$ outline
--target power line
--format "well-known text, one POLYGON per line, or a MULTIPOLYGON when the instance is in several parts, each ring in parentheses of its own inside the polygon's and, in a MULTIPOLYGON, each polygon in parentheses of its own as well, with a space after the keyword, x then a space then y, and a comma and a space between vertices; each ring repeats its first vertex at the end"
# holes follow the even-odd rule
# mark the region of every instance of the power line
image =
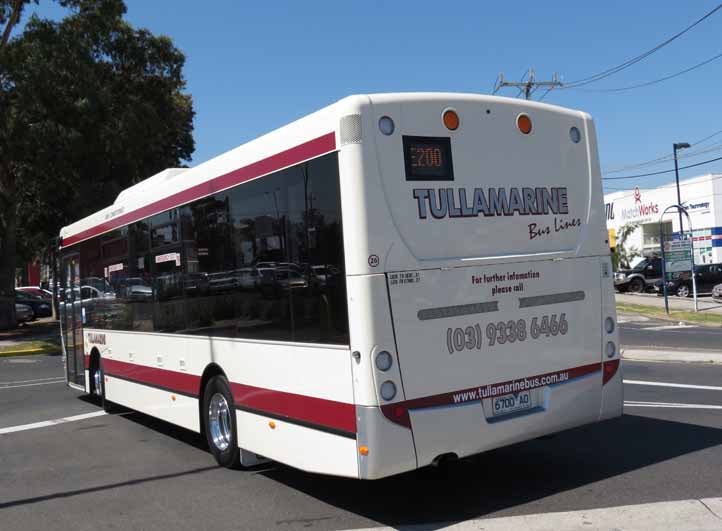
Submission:
POLYGON ((705 142, 711 138, 718 135, 722 133, 722 130, 719 130, 704 138, 692 144, 692 145, 696 145, 695 146, 705 142))
MULTIPOLYGON (((580 89, 589 92, 621 92, 653 85, 680 76, 712 62, 722 57, 722 52, 712 57, 691 67, 685 69, 670 75, 665 76, 651 81, 624 87, 601 89, 580 89)), ((576 88, 574 87, 565 87, 568 88, 576 88)))
MULTIPOLYGON (((722 175, 717 175, 702 182, 699 181, 698 178, 694 178, 694 182, 680 182, 680 188, 687 186, 697 185, 722 179, 722 175)), ((676 183, 670 183, 656 188, 658 189, 676 189, 676 183)), ((615 198, 615 200, 623 199, 625 198, 634 196, 634 192, 628 193, 615 198)), ((629 191, 629 188, 608 188, 608 190, 617 191, 629 191)), ((703 196, 687 199, 685 202, 691 201, 709 196, 710 194, 706 194, 703 196)), ((644 188, 641 190, 655 190, 651 188, 644 188)), ((712 196, 722 195, 722 194, 711 194, 712 196)))
MULTIPOLYGON (((657 166, 672 161, 674 157, 673 155, 663 157, 642 163, 631 165, 610 171, 603 172, 603 175, 609 175, 613 173, 618 173, 648 166, 657 166)), ((677 160, 695 158, 708 153, 722 150, 722 143, 718 144, 714 144, 703 149, 693 151, 677 156, 677 160)))
MULTIPOLYGON (((627 176, 615 177, 605 177, 601 180, 621 180, 630 179, 653 176, 658 175, 675 172, 675 169, 668 170, 655 172, 643 174, 627 176)), ((722 156, 717 158, 711 159, 706 161, 677 168, 680 170, 686 169, 703 165, 722 160, 722 156)))
POLYGON ((575 88, 589 84, 600 80, 615 74, 639 62, 669 44, 689 31, 722 8, 722 2, 699 19, 676 34, 649 50, 616 66, 588 77, 566 84, 563 88, 575 88))
MULTIPOLYGON (((627 170, 640 168, 640 167, 657 165, 659 164, 673 159, 673 155, 669 154, 648 161, 626 165, 602 172, 605 175, 622 172, 627 170)), ((691 143, 691 146, 697 146, 722 133, 722 129, 715 132, 695 142, 691 143)), ((691 153, 680 155, 678 155, 678 158, 688 158, 702 153, 703 152, 692 151, 691 153)))

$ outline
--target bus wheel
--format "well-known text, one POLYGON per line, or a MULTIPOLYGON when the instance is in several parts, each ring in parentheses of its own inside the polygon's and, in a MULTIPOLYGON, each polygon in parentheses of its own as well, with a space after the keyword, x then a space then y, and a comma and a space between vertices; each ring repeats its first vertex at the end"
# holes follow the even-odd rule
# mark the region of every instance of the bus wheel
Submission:
POLYGON ((210 379, 205 388, 203 395, 203 419, 208 445, 218 464, 227 468, 238 468, 240 464, 240 451, 238 445, 236 421, 236 414, 231 391, 227 379, 221 374, 210 379))

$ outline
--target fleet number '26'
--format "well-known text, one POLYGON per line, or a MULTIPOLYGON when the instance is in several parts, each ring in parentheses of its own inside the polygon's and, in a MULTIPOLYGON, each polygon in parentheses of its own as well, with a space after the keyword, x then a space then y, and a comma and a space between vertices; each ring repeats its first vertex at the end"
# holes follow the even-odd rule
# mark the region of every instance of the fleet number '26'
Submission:
MULTIPOLYGON (((529 336, 533 339, 567 334, 569 326, 564 312, 557 316, 557 314, 545 315, 540 318, 534 316, 528 326, 525 319, 492 322, 486 325, 485 329, 488 346, 500 345, 517 342, 524 342, 529 336)), ((484 340, 481 325, 477 324, 463 328, 447 328, 446 334, 447 346, 450 354, 467 350, 481 350, 484 340)))

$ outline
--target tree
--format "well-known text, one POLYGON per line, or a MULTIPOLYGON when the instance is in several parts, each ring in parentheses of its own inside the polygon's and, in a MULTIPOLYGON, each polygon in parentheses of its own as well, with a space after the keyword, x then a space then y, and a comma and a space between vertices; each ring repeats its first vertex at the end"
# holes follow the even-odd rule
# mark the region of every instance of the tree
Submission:
MULTIPOLYGON (((122 19, 126 9, 123 0, 58 0, 70 13, 58 22, 31 16, 20 36, 5 40, 0 48, 0 216, 0 329, 14 325, 13 287, 16 257, 26 261, 39 254, 58 233, 61 227, 111 203, 122 189, 166 168, 180 165, 189 159, 194 149, 192 134, 194 114, 190 95, 184 93, 185 82, 181 72, 186 59, 167 36, 155 36, 145 29, 135 29, 122 19)), ((10 24, 16 25, 28 0, 0 0, 0 24, 6 24, 5 35, 10 24)))
POLYGON ((629 223, 620 228, 616 239, 615 256, 614 258, 619 268, 629 269, 632 258, 640 255, 639 249, 632 246, 627 246, 627 240, 632 233, 638 228, 639 224, 637 223, 629 223))

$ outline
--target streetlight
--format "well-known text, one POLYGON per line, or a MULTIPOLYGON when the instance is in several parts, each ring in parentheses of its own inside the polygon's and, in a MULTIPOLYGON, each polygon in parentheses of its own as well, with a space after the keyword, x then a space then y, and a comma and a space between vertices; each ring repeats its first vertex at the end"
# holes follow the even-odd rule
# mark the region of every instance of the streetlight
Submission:
MULTIPOLYGON (((680 193, 679 179, 678 168, 677 155, 677 151, 683 149, 690 148, 690 144, 685 142, 680 143, 673 143, 673 149, 675 170, 676 182, 678 205, 682 205, 680 193)), ((683 225, 682 214, 681 210, 678 210, 680 229, 679 227, 680 235, 680 240, 682 239, 683 231, 683 225)))

